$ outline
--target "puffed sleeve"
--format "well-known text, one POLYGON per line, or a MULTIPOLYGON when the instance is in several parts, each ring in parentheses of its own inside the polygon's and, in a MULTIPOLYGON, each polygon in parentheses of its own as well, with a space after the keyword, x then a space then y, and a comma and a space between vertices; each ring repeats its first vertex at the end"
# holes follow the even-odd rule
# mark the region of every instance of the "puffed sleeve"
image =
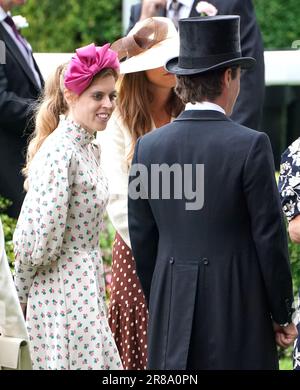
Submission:
POLYGON ((109 122, 105 131, 98 137, 98 141, 101 147, 101 165, 108 180, 110 196, 107 211, 110 219, 114 227, 129 247, 131 247, 128 228, 128 209, 127 205, 129 172, 128 163, 126 152, 126 142, 124 134, 126 130, 121 124, 118 115, 113 115, 109 122))
POLYGON ((300 214, 300 137, 282 154, 279 181, 278 186, 280 194, 282 207, 285 214, 288 220, 289 221, 295 217, 300 214))
POLYGON ((45 154, 43 157, 33 161, 29 177, 29 189, 24 201, 13 238, 15 257, 15 281, 20 301, 26 303, 29 290, 38 267, 48 265, 52 262, 59 259, 66 227, 66 223, 71 193, 72 185, 76 171, 76 162, 70 150, 62 152, 62 147, 45 154))

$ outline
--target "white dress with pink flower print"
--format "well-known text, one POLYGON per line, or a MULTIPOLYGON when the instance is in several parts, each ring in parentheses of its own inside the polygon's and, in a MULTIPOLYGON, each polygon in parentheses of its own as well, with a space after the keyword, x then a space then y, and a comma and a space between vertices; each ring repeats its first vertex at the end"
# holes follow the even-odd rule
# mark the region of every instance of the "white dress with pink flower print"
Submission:
POLYGON ((24 303, 28 301, 26 317, 34 369, 122 369, 120 358, 107 320, 103 266, 98 243, 102 215, 105 209, 108 198, 107 182, 99 165, 99 150, 92 142, 94 137, 81 127, 61 116, 58 128, 47 138, 35 156, 30 167, 29 178, 29 189, 24 201, 14 236, 16 274, 15 279, 20 301, 24 303))

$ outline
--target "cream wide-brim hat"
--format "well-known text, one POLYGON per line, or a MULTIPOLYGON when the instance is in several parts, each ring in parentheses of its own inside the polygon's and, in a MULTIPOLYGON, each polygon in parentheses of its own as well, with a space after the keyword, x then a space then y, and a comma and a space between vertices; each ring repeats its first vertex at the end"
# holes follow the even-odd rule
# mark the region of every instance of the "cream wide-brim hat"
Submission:
MULTIPOLYGON (((152 17, 137 23, 127 36, 117 41, 119 49, 122 45, 122 49, 126 55, 127 59, 120 63, 120 73, 124 74, 143 71, 163 67, 168 60, 177 56, 179 56, 179 35, 172 21, 165 17, 152 17), (129 53, 135 53, 135 51, 141 51, 133 56, 129 53), (135 47, 132 51, 132 41, 135 47)), ((114 43, 111 48, 114 50, 114 43)), ((120 48, 117 52, 121 52, 120 48)))

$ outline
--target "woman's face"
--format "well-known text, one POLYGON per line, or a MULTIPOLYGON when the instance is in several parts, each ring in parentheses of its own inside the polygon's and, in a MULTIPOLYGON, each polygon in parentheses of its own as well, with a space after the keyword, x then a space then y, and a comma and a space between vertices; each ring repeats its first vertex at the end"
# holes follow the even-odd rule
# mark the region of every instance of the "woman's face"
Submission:
POLYGON ((162 88, 168 88, 170 89, 176 86, 176 80, 174 75, 167 72, 163 67, 153 69, 145 71, 148 81, 154 86, 162 88))
POLYGON ((102 78, 95 79, 89 87, 78 97, 70 104, 70 109, 69 116, 84 128, 91 133, 104 130, 111 115, 115 107, 115 103, 117 94, 115 87, 115 79, 112 75, 108 75, 102 78))

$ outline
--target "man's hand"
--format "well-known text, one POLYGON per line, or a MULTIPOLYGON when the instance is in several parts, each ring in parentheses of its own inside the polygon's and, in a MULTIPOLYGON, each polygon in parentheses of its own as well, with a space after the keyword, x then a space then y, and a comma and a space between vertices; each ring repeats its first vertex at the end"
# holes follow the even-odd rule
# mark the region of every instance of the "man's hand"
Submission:
POLYGON ((166 6, 167 0, 143 0, 142 5, 140 21, 150 17, 157 16, 160 7, 161 8, 165 8, 166 6))
POLYGON ((273 321, 273 326, 275 334, 275 337, 277 345, 283 348, 286 348, 292 345, 297 337, 298 336, 298 332, 296 326, 292 323, 291 323, 285 327, 283 327, 274 322, 273 321))

